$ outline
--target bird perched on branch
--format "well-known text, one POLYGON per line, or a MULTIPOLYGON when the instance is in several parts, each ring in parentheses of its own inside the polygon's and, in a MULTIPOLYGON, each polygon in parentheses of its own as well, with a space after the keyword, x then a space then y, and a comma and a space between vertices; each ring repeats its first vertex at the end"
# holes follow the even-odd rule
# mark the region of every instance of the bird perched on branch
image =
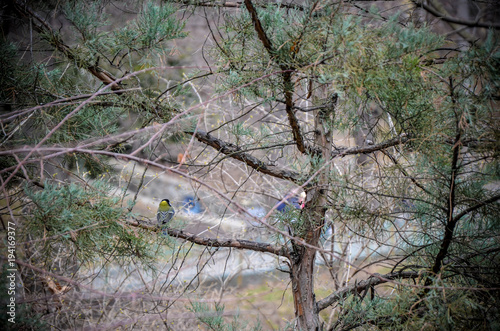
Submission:
POLYGON ((164 199, 160 202, 159 207, 157 213, 157 217, 158 225, 161 226, 168 223, 173 217, 175 215, 175 211, 173 207, 171 205, 169 200, 168 199, 164 199))

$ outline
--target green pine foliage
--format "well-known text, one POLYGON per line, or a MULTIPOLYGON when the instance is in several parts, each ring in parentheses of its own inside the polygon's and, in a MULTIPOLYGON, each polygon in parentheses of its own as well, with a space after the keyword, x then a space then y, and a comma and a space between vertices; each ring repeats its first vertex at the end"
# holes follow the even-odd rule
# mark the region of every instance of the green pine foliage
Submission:
MULTIPOLYGON (((497 287, 499 283, 494 271, 500 264, 498 253, 487 258, 481 252, 496 252, 500 218, 498 204, 477 205, 498 195, 498 170, 498 128, 492 96, 498 96, 498 43, 491 32, 484 47, 473 47, 448 60, 442 65, 432 65, 439 54, 436 50, 444 45, 444 37, 435 34, 426 26, 402 25, 394 18, 386 22, 367 23, 358 17, 346 15, 315 15, 307 10, 292 10, 270 5, 257 10, 264 29, 274 49, 266 49, 254 30, 249 13, 245 10, 225 21, 225 37, 215 49, 225 92, 257 79, 258 83, 236 90, 240 95, 258 102, 277 102, 290 87, 284 86, 279 73, 289 68, 322 89, 341 95, 341 106, 337 108, 333 130, 358 130, 366 124, 359 117, 368 104, 376 104, 384 113, 372 132, 378 142, 402 134, 411 137, 407 150, 396 148, 388 152, 395 161, 379 162, 376 178, 367 178, 363 168, 340 177, 337 171, 332 171, 331 179, 330 208, 342 214, 337 219, 351 231, 365 238, 380 242, 389 237, 387 232, 404 218, 408 228, 397 235, 398 254, 404 257, 397 267, 423 271, 433 266, 440 251, 448 222, 456 223, 453 238, 444 260, 439 278, 424 278, 416 284, 443 287, 443 291, 396 287, 393 297, 373 300, 352 297, 343 301, 339 321, 346 329, 356 326, 377 325, 380 329, 413 330, 425 328, 466 329, 477 321, 484 321, 483 328, 493 327, 499 298, 496 292, 481 292, 481 288, 497 287), (476 288, 467 293, 452 287, 476 288), (474 208, 473 212, 459 216, 470 208, 474 208)), ((278 227, 300 236, 303 222, 299 211, 289 210, 276 218, 278 227)), ((256 135, 257 129, 238 124, 233 127, 238 141, 256 135)), ((308 163, 314 168, 321 166, 325 160, 310 158, 308 163)), ((317 105, 324 103, 325 98, 313 97, 312 102, 317 105)), ((271 142, 261 137, 259 143, 265 146, 271 142)), ((299 94, 301 85, 296 84, 293 90, 299 94)), ((276 241, 284 242, 279 234, 276 241)))
POLYGON ((70 255, 74 254, 82 263, 93 262, 102 258, 111 258, 117 262, 133 257, 137 257, 146 262, 151 262, 154 257, 145 233, 125 227, 123 221, 130 216, 122 207, 120 203, 120 197, 111 195, 113 188, 107 181, 97 180, 90 185, 82 186, 75 183, 64 185, 57 185, 46 182, 43 190, 26 188, 25 192, 31 203, 28 208, 28 217, 27 230, 30 236, 37 238, 51 238, 44 242, 43 250, 49 255, 62 244, 70 255))
POLYGON ((453 237, 437 278, 423 276, 420 282, 410 284, 437 287, 430 290, 397 286, 390 297, 381 301, 374 307, 347 300, 342 307, 346 311, 341 320, 348 325, 375 324, 381 329, 402 330, 437 329, 467 329, 474 326, 486 331, 497 328, 498 305, 500 298, 497 291, 481 291, 499 285, 497 273, 500 257, 496 254, 500 232, 498 203, 481 206, 481 202, 498 196, 498 171, 498 149, 495 140, 498 130, 492 105, 489 100, 491 91, 498 93, 495 70, 488 76, 478 68, 493 67, 498 60, 497 50, 486 47, 464 52, 444 65, 427 70, 422 64, 413 64, 410 68, 403 60, 402 66, 382 71, 391 73, 383 81, 392 83, 385 87, 372 81, 366 87, 368 94, 375 95, 393 119, 397 131, 412 134, 411 152, 397 157, 401 150, 390 153, 404 165, 406 176, 400 177, 401 165, 379 168, 382 173, 377 184, 363 182, 362 176, 331 179, 346 189, 346 194, 338 196, 334 203, 342 205, 344 221, 357 233, 375 238, 383 238, 383 233, 393 224, 394 218, 383 215, 391 210, 397 196, 406 196, 404 203, 400 203, 395 218, 405 218, 408 227, 397 236, 401 238, 398 246, 404 262, 398 263, 397 268, 424 271, 433 266, 442 247, 446 228, 454 222, 453 237), (480 89, 477 84, 482 84, 486 89, 480 89), (413 177, 420 185, 414 186, 413 177))
MULTIPOLYGON (((194 104, 195 96, 190 85, 184 82, 168 86, 159 66, 171 65, 166 59, 173 49, 173 40, 187 37, 185 20, 191 12, 171 1, 140 3, 134 16, 113 27, 107 10, 109 1, 70 1, 63 4, 49 3, 43 9, 59 11, 71 26, 71 38, 54 28, 39 34, 41 46, 54 49, 50 56, 32 55, 20 61, 21 45, 0 41, 0 104, 2 128, 0 167, 2 184, 19 164, 19 170, 6 187, 16 202, 21 201, 23 234, 32 245, 26 252, 26 258, 39 258, 37 266, 49 268, 56 259, 67 258, 84 264, 138 261, 153 266, 158 248, 145 230, 124 225, 134 204, 113 186, 117 180, 109 158, 95 153, 72 152, 73 147, 93 148, 101 152, 127 154, 131 149, 148 143, 136 156, 159 161, 171 152, 168 144, 186 142, 185 131, 196 132, 199 123, 211 129, 211 136, 229 142, 225 145, 264 160, 266 165, 299 172, 296 184, 326 193, 326 219, 316 220, 304 210, 290 208, 274 215, 271 224, 286 233, 304 239, 313 225, 332 225, 334 232, 333 253, 343 256, 336 245, 350 245, 354 236, 372 252, 389 246, 392 254, 382 260, 391 271, 412 271, 420 273, 416 279, 401 280, 341 298, 334 307, 332 329, 387 330, 498 329, 500 291, 499 270, 500 209, 498 205, 500 175, 499 152, 498 98, 500 93, 500 53, 498 34, 491 30, 483 44, 449 50, 450 41, 432 32, 431 26, 402 23, 400 15, 380 21, 380 13, 373 9, 357 16, 336 3, 304 2, 299 5, 254 2, 260 23, 271 46, 267 48, 256 31, 251 15, 244 5, 219 20, 216 33, 212 31, 213 46, 203 48, 203 56, 211 54, 210 73, 197 72, 183 75, 187 83, 198 82, 195 77, 215 76, 214 92, 223 97, 218 106, 224 109, 227 96, 232 107, 241 107, 240 113, 211 113, 211 109, 195 110, 179 119, 189 123, 189 131, 171 127, 150 142, 150 132, 135 135, 132 130, 165 123, 194 104), (408 142, 365 155, 369 160, 361 166, 356 156, 344 155, 333 160, 327 180, 307 179, 327 162, 320 152, 297 153, 289 115, 296 116, 306 144, 315 149, 319 108, 324 112, 326 129, 348 136, 356 132, 367 132, 372 138, 371 145, 397 138, 408 142), (122 81, 115 92, 87 98, 105 85, 95 73, 121 78, 139 69, 143 71, 122 81), (28 157, 8 154, 7 150, 35 145, 44 140, 43 147, 58 149, 57 156, 35 151, 28 157), (129 135, 122 140, 102 142, 98 139, 128 131, 129 135), (331 106, 332 95, 339 96, 335 107, 331 106), (67 39, 71 47, 62 44, 67 39), (133 88, 138 91, 118 91, 133 88)), ((245 327, 237 318, 231 321, 224 315, 225 307, 193 301, 190 308, 204 327, 215 330, 239 330, 245 327)), ((272 234, 269 239, 290 249, 301 245, 280 234, 272 234)), ((235 156, 217 152, 210 170, 235 156)), ((168 252, 177 259, 191 252, 191 248, 182 247, 187 251, 168 252)), ((204 161, 205 146, 193 162, 204 161)), ((333 143, 332 154, 346 150, 333 143)), ((245 184, 230 193, 236 199, 245 184)), ((167 238, 162 241, 177 246, 177 239, 167 238)), ((249 167, 249 178, 260 171, 249 167)), ((198 162, 195 174, 204 173, 198 162)), ((352 278, 339 285, 351 286, 352 278)))

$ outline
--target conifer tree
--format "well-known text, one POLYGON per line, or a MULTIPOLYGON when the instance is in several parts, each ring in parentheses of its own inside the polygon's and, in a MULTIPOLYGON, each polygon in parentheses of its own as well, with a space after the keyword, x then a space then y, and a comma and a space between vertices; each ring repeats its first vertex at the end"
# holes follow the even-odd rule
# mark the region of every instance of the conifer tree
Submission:
MULTIPOLYGON (((290 283, 295 319, 286 327, 299 330, 402 329, 495 329, 498 325, 500 247, 498 145, 498 115, 500 52, 494 2, 466 1, 454 11, 449 1, 418 1, 402 2, 326 1, 282 2, 246 0, 239 2, 168 1, 119 3, 104 1, 45 2, 13 0, 3 6, 0 85, 2 137, 0 143, 2 219, 5 228, 14 223, 19 243, 16 254, 25 303, 50 288, 54 300, 77 290, 93 292, 80 271, 119 265, 131 275, 139 273, 147 293, 142 314, 156 314, 164 328, 188 328, 187 324, 173 326, 169 312, 182 296, 193 302, 189 311, 211 329, 242 329, 244 325, 223 319, 225 307, 216 301, 213 309, 187 292, 197 290, 196 279, 217 253, 240 250, 273 256, 290 283), (167 176, 187 178, 195 190, 210 201, 206 217, 216 214, 221 225, 234 223, 231 213, 247 223, 247 232, 210 236, 207 231, 189 232, 189 217, 158 230, 153 210, 146 218, 134 212, 153 168, 167 176), (201 248, 195 277, 187 284, 171 288, 195 248, 201 248), (193 28, 202 16, 205 21, 205 42, 191 55, 189 45, 198 42, 200 31, 193 28), (140 272, 129 267, 160 275, 162 286, 151 287, 140 272), (473 3, 485 13, 485 17, 461 17, 473 3), (127 181, 119 177, 123 160, 135 165, 127 181), (318 292, 318 271, 329 275, 328 287, 318 292), (276 205, 302 198, 299 209, 291 205, 278 213, 276 205), (168 272, 158 271, 159 256, 168 256, 168 272), (255 201, 266 212, 256 215, 248 201, 255 201)), ((105 326, 118 327, 138 322, 139 317, 113 319, 108 312, 121 295, 99 292, 105 304, 98 320, 77 320, 69 308, 62 319, 48 309, 43 320, 55 327, 105 326)), ((47 307, 72 307, 53 300, 47 307)))

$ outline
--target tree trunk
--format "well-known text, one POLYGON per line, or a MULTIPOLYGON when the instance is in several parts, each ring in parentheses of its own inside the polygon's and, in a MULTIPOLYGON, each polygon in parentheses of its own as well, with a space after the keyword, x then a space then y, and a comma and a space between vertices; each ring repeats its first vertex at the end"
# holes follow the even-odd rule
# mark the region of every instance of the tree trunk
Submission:
MULTIPOLYGON (((315 147, 321 148, 321 155, 317 155, 320 160, 311 167, 311 175, 321 169, 315 180, 307 192, 307 199, 302 214, 302 221, 301 232, 306 243, 313 246, 318 246, 321 233, 325 221, 326 207, 326 194, 330 175, 331 163, 327 163, 331 157, 332 127, 337 95, 333 95, 332 102, 333 106, 315 112, 315 147)), ((314 292, 314 267, 316 250, 310 247, 293 244, 293 253, 291 257, 291 276, 296 322, 296 327, 300 330, 322 330, 322 325, 319 316, 319 312, 314 292)))
POLYGON ((295 255, 291 258, 295 261, 291 261, 291 273, 292 287, 296 320, 296 327, 300 330, 320 330, 321 326, 314 291, 313 277, 314 273, 314 263, 316 251, 313 249, 305 247, 299 247, 295 249, 300 251, 299 255, 295 255))

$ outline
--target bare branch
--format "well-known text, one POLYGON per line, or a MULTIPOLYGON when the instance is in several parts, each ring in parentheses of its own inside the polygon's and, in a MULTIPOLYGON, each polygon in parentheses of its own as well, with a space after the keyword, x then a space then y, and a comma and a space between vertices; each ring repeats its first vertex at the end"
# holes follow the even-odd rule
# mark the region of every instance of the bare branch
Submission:
POLYGON ((348 155, 365 154, 374 152, 382 150, 391 147, 408 142, 410 138, 407 134, 403 134, 398 137, 391 139, 381 143, 367 146, 363 146, 359 147, 360 146, 349 148, 342 148, 332 151, 332 159, 336 157, 342 157, 348 155))
MULTIPOLYGON (((202 237, 195 234, 172 228, 166 228, 165 230, 170 236, 183 239, 199 245, 210 247, 229 247, 239 249, 243 249, 273 254, 279 256, 289 258, 288 248, 285 246, 277 247, 267 243, 257 242, 242 239, 226 238, 218 239, 214 238, 202 237)), ((161 231, 158 227, 141 223, 137 221, 127 220, 126 224, 152 231, 161 231)))
POLYGON ((200 141, 212 147, 218 151, 233 158, 243 162, 254 169, 260 172, 274 177, 291 181, 295 183, 299 183, 301 177, 299 173, 279 168, 279 167, 268 165, 257 158, 244 152, 237 146, 231 143, 225 142, 212 136, 208 133, 199 130, 195 132, 185 132, 195 136, 200 141))
POLYGON ((423 191, 429 195, 435 197, 435 196, 432 192, 428 190, 407 172, 404 167, 401 166, 401 165, 393 155, 387 151, 383 150, 380 151, 385 155, 395 164, 398 169, 405 177, 410 179, 413 183, 423 191))
MULTIPOLYGON (((13 261, 18 265, 30 269, 39 274, 48 276, 49 277, 64 282, 72 287, 84 290, 95 295, 100 299, 104 298, 125 299, 133 300, 138 299, 151 301, 156 300, 156 301, 171 300, 186 302, 213 302, 213 299, 207 299, 192 297, 180 297, 177 295, 172 295, 168 296, 164 295, 154 295, 146 293, 142 290, 134 292, 129 292, 119 291, 112 293, 96 289, 92 286, 86 285, 79 281, 72 278, 65 277, 36 266, 21 260, 17 259, 13 261)), ((39 301, 55 297, 62 297, 64 293, 56 294, 44 297, 37 297, 33 299, 20 298, 19 303, 27 303, 39 301)), ((0 260, 7 261, 7 257, 0 255, 0 260)), ((232 301, 235 299, 220 299, 220 301, 232 301)))
MULTIPOLYGON (((199 2, 183 0, 178 1, 186 5, 191 5, 197 7, 206 7, 229 8, 240 8, 244 1, 235 1, 233 2, 229 1, 211 2, 207 2, 199 1, 199 2)), ((305 9, 303 6, 295 4, 289 3, 285 3, 278 2, 274 3, 260 3, 256 6, 263 8, 267 8, 272 6, 274 7, 292 9, 300 11, 304 11, 305 9)))
MULTIPOLYGON (((453 217, 456 201, 455 200, 456 192, 456 183, 458 175, 458 162, 460 151, 462 135, 462 130, 457 122, 457 132, 454 145, 452 149, 453 151, 451 163, 449 189, 447 211, 447 219, 444 231, 444 235, 441 244, 440 250, 436 256, 434 264, 431 270, 436 275, 440 270, 444 259, 448 253, 449 246, 450 246, 453 239, 454 231, 456 225, 459 220, 453 217)), ((450 92, 450 96, 454 105, 456 106, 457 102, 456 96, 454 90, 452 79, 450 77, 450 82, 449 86, 450 92)))
MULTIPOLYGON (((301 133, 300 126, 299 122, 296 116, 294 111, 293 92, 292 73, 286 70, 283 74, 283 78, 285 90, 285 97, 286 111, 293 136, 297 146, 297 149, 302 153, 310 152, 310 148, 307 148, 301 133)), ((288 68, 282 67, 283 70, 288 68)))
POLYGON ((367 279, 359 282, 354 285, 345 287, 331 294, 318 302, 317 305, 318 312, 326 308, 340 300, 345 298, 351 294, 360 293, 367 290, 371 287, 388 282, 391 282, 396 279, 408 279, 417 278, 423 275, 419 272, 413 271, 408 271, 406 272, 396 272, 383 275, 375 274, 367 279))
POLYGON ((200 245, 211 247, 229 247, 239 249, 245 249, 259 252, 270 253, 278 256, 289 257, 289 253, 286 246, 276 247, 272 245, 267 243, 255 242, 247 240, 239 239, 233 239, 229 238, 225 239, 216 239, 212 238, 200 237, 194 234, 175 229, 167 228, 167 231, 170 236, 181 238, 200 245))
MULTIPOLYGON (((449 17, 447 11, 441 12, 426 4, 422 1, 413 1, 416 6, 424 9, 428 12, 444 21, 451 23, 454 23, 471 27, 478 27, 487 28, 500 29, 500 25, 492 22, 479 22, 479 17, 474 21, 456 18, 450 16, 449 17)), ((441 4, 438 4, 431 0, 431 4, 435 7, 439 9, 444 10, 441 4)))

